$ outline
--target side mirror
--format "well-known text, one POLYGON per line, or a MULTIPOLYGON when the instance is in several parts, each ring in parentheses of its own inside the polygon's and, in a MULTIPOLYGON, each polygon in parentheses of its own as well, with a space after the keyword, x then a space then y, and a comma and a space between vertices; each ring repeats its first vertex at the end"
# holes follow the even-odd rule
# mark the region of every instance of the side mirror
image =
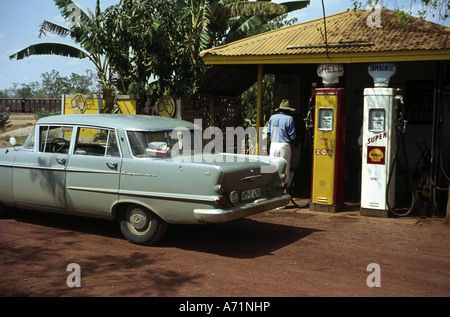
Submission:
POLYGON ((14 147, 16 144, 17 143, 16 138, 12 137, 10 137, 9 142, 12 147, 14 147))

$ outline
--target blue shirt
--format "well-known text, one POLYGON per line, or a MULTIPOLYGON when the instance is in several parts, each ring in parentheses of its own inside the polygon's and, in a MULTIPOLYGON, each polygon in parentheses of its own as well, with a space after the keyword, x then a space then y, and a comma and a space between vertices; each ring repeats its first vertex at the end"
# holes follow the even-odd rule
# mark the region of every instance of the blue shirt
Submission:
POLYGON ((282 142, 289 143, 295 140, 296 137, 296 133, 294 121, 292 117, 282 112, 272 115, 269 121, 267 132, 267 138, 274 142, 282 142))

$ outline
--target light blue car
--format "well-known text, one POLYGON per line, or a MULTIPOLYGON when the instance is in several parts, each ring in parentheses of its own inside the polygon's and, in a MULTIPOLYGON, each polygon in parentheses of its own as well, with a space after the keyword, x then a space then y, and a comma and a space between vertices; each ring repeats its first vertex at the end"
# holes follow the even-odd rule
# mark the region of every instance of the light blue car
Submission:
POLYGON ((0 209, 11 207, 108 219, 119 219, 122 233, 130 241, 137 244, 151 244, 160 240, 169 224, 223 223, 286 205, 290 202, 290 196, 286 193, 285 174, 286 160, 265 156, 253 156, 234 154, 207 154, 202 152, 202 141, 195 132, 196 127, 190 122, 161 117, 134 115, 85 114, 53 116, 40 119, 22 147, 0 148, 0 209))

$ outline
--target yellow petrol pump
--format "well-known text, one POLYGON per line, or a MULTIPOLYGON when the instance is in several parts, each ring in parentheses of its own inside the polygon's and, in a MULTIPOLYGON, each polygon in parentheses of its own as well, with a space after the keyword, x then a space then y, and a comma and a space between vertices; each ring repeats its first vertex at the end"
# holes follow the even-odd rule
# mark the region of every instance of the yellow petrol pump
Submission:
POLYGON ((334 212, 339 211, 343 204, 343 186, 345 123, 344 100, 344 89, 335 87, 338 83, 339 77, 343 75, 343 66, 340 64, 323 64, 318 67, 317 72, 319 76, 323 78, 324 88, 318 88, 314 89, 315 103, 314 136, 312 176, 312 182, 310 210, 334 212))

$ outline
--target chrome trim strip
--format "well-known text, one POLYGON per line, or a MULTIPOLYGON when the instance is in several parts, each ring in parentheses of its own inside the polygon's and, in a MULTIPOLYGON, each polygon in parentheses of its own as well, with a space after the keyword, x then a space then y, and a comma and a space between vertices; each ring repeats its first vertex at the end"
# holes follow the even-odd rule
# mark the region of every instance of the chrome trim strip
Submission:
POLYGON ((9 167, 16 168, 27 168, 32 169, 47 170, 64 171, 67 169, 62 164, 60 168, 51 167, 47 166, 40 166, 22 165, 12 165, 9 167))
POLYGON ((262 175, 252 175, 254 176, 249 176, 241 178, 241 181, 245 181, 247 180, 252 181, 262 177, 262 175))
POLYGON ((110 174, 116 175, 120 174, 120 172, 112 170, 111 171, 101 170, 91 170, 83 169, 67 168, 66 170, 67 172, 82 173, 93 173, 110 174))
POLYGON ((219 195, 195 195, 175 193, 168 193, 154 192, 146 191, 124 190, 119 190, 119 195, 130 196, 137 196, 151 198, 160 198, 167 199, 182 200, 199 201, 210 202, 214 202, 219 195))
POLYGON ((72 186, 68 186, 67 189, 81 191, 86 191, 93 192, 110 194, 114 194, 118 195, 119 191, 118 189, 104 189, 102 188, 100 189, 96 187, 88 187, 72 186))

